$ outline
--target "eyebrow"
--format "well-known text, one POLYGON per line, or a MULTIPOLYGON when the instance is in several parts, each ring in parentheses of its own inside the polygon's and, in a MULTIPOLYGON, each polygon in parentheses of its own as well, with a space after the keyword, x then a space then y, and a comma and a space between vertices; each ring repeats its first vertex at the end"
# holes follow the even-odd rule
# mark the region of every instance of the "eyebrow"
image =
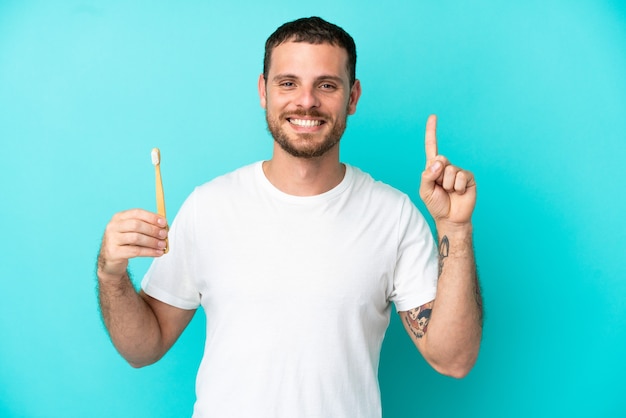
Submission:
MULTIPOLYGON (((344 80, 341 77, 333 75, 322 75, 315 78, 317 82, 325 80, 332 81, 339 83, 343 83, 344 80)), ((278 74, 273 77, 272 80, 274 82, 278 80, 285 79, 294 79, 298 80, 301 78, 293 74, 288 73, 284 73, 282 74, 278 74)))

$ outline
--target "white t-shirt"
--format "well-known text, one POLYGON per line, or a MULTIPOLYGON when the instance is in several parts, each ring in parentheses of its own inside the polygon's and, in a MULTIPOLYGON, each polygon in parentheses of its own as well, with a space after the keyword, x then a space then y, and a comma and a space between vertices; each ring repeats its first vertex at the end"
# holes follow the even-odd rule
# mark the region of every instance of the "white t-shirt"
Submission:
POLYGON ((377 376, 381 344, 390 319, 391 301, 399 312, 417 307, 436 298, 437 262, 434 241, 427 223, 406 195, 372 178, 355 167, 347 166, 344 180, 332 190, 317 196, 297 197, 280 192, 266 179, 259 161, 196 188, 180 209, 169 234, 170 252, 153 263, 142 283, 144 291, 155 298, 183 309, 195 309, 201 304, 207 316, 205 352, 197 375, 194 417, 286 417, 351 417, 381 417, 380 393, 377 376))

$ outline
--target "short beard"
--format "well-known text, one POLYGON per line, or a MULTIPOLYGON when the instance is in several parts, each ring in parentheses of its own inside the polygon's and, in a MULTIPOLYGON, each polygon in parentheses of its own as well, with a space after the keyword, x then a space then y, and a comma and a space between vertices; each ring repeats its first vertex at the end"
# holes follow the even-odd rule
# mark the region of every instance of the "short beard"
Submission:
MULTIPOLYGON (((347 111, 343 118, 338 119, 332 129, 320 144, 311 144, 310 141, 316 135, 312 134, 297 134, 300 141, 304 142, 307 145, 303 147, 297 147, 295 141, 291 141, 287 133, 281 129, 281 121, 285 119, 286 114, 282 114, 276 119, 271 119, 266 110, 266 120, 269 131, 275 140, 283 150, 294 157, 299 158, 310 159, 320 157, 338 145, 345 130, 347 125, 347 111)), ((314 110, 307 112, 289 112, 290 117, 298 116, 307 117, 321 117, 328 120, 326 116, 314 110)))

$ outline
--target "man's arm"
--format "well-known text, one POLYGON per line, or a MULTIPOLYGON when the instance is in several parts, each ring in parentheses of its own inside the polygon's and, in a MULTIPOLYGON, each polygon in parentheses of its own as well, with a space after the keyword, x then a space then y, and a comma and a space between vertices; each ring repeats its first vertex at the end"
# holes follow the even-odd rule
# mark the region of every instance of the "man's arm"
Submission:
POLYGON ((122 356, 134 367, 140 367, 154 363, 162 357, 174 343, 193 317, 195 310, 184 310, 165 304, 141 292, 137 293, 127 273, 128 262, 130 258, 144 256, 158 257, 163 255, 167 233, 166 220, 156 214, 137 209, 116 214, 107 226, 98 258, 97 270, 99 303, 103 319, 113 343, 122 356))
POLYGON ((439 239, 439 277, 436 300, 408 311, 400 312, 401 319, 407 331, 426 360, 439 372, 455 377, 464 377, 472 368, 478 355, 482 334, 482 302, 473 249, 471 216, 476 203, 476 185, 472 174, 453 165, 437 152, 436 117, 432 115, 427 122, 426 135, 426 148, 427 164, 422 176, 420 194, 435 222, 439 239))
POLYGON ((436 300, 411 310, 399 313, 404 326, 424 358, 440 373, 458 378, 464 377, 472 368, 478 355, 482 332, 482 301, 475 266, 470 231, 450 231, 441 238, 439 249, 439 260, 440 272, 436 300))

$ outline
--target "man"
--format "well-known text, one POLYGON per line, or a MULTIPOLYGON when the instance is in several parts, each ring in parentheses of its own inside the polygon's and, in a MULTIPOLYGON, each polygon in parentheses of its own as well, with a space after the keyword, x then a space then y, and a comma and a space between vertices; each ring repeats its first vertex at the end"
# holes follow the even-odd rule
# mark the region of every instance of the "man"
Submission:
POLYGON ((471 216, 475 204, 476 187, 472 174, 451 164, 437 152, 436 117, 429 117, 426 127, 426 163, 419 192, 435 222, 440 241, 439 258, 427 224, 407 196, 339 160, 339 141, 346 127, 347 116, 355 113, 362 85, 355 77, 356 52, 353 40, 344 30, 316 17, 285 23, 267 40, 263 75, 258 80, 259 98, 275 141, 272 159, 242 168, 196 188, 181 208, 169 232, 166 220, 153 213, 137 209, 115 214, 105 232, 98 263, 101 312, 115 347, 131 365, 138 367, 154 363, 169 350, 201 304, 208 318, 205 351, 198 373, 194 417, 380 417, 381 409, 377 373, 381 345, 393 302, 410 337, 426 360, 440 373, 460 378, 467 374, 477 358, 482 330, 482 309, 473 253, 471 216), (128 259, 140 256, 156 257, 137 294, 127 275, 128 259), (171 248, 164 256, 166 236, 171 248))

